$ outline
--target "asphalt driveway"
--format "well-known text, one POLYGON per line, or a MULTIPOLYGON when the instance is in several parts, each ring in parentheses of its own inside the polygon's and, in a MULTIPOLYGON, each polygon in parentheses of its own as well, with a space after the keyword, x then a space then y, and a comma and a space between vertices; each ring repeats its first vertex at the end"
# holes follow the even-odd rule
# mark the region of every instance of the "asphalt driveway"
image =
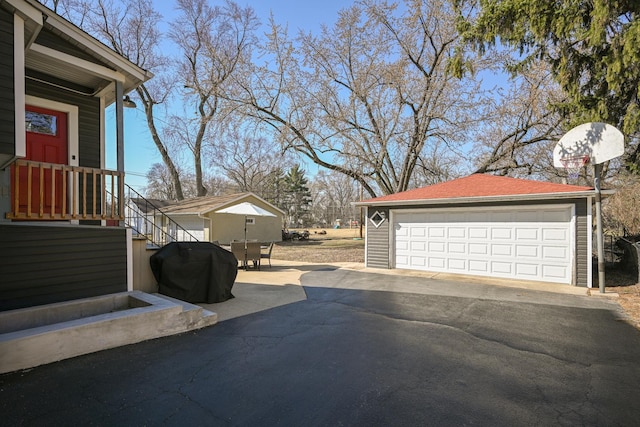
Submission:
POLYGON ((280 425, 287 426, 368 425, 637 425, 640 415, 637 396, 640 379, 640 332, 624 322, 618 304, 607 299, 473 283, 452 282, 351 270, 325 268, 304 274, 300 279, 307 299, 230 319, 202 330, 96 353, 20 372, 0 376, 0 425, 280 425))

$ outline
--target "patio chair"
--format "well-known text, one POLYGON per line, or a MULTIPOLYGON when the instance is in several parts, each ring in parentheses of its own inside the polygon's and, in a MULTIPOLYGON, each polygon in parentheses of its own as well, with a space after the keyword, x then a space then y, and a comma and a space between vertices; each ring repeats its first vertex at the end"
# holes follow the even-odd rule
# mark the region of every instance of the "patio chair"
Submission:
POLYGON ((234 255, 241 263, 242 268, 246 268, 246 266, 247 258, 246 260, 245 242, 233 241, 229 244, 231 244, 231 251, 234 255))
POLYGON ((260 259, 268 259, 269 261, 269 266, 271 269, 271 260, 270 262, 272 251, 274 246, 274 242, 270 242, 266 253, 262 252, 261 253, 260 257, 262 258, 260 259))
POLYGON ((261 250, 261 246, 260 242, 253 242, 249 241, 245 244, 247 245, 247 250, 246 248, 247 254, 247 265, 251 261, 254 267, 260 270, 261 250))

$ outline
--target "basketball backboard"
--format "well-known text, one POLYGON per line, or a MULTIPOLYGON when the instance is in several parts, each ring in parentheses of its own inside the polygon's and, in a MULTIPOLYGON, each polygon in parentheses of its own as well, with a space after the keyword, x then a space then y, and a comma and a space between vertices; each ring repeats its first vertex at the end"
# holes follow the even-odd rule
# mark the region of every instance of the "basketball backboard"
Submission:
POLYGON ((559 168, 566 167, 567 159, 576 159, 588 156, 587 162, 594 164, 600 164, 624 154, 624 136, 616 127, 603 123, 595 122, 580 125, 572 129, 568 132, 559 140, 554 149, 553 154, 554 166, 559 168))

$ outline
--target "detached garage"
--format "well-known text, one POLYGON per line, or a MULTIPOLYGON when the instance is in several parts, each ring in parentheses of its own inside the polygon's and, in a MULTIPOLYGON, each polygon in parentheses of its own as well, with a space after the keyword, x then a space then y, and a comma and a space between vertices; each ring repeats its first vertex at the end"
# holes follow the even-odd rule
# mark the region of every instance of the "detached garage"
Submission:
POLYGON ((363 201, 355 204, 366 208, 367 223, 365 263, 367 267, 406 269, 557 283, 591 287, 592 228, 591 209, 594 192, 593 188, 486 175, 476 174, 467 177, 422 188, 363 201))

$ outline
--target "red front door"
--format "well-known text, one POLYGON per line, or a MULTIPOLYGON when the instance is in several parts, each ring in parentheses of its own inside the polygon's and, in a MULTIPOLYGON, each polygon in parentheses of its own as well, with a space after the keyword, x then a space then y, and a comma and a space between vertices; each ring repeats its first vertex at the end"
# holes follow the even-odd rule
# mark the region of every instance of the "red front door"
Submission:
MULTIPOLYGON (((63 112, 27 105, 26 109, 26 160, 41 162, 61 164, 68 164, 67 114, 63 112)), ((34 168, 32 172, 31 201, 31 211, 36 214, 40 209, 40 194, 43 193, 44 197, 43 209, 45 213, 51 213, 52 199, 52 174, 50 170, 44 170, 43 188, 40 188, 40 171, 34 168)), ((28 171, 23 166, 20 170, 20 211, 25 213, 27 208, 28 192, 27 183, 28 171)), ((61 213, 63 186, 61 171, 56 171, 55 176, 55 199, 53 199, 56 213, 61 213)))

